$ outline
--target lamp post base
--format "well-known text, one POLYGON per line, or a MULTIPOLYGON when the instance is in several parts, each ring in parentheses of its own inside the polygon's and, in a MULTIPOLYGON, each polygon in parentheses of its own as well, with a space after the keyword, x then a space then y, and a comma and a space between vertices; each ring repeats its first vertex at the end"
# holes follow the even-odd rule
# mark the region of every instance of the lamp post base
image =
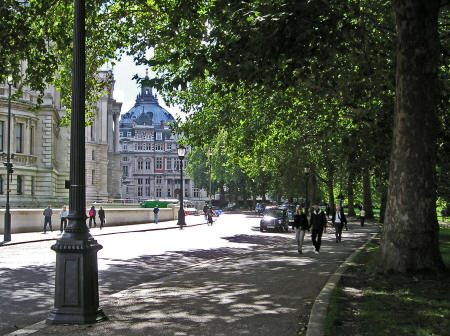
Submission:
POLYGON ((93 239, 81 240, 62 238, 51 247, 57 253, 56 264, 55 301, 55 308, 51 311, 49 316, 46 321, 47 324, 87 324, 99 322, 108 319, 99 306, 98 281, 97 252, 103 247, 93 239))

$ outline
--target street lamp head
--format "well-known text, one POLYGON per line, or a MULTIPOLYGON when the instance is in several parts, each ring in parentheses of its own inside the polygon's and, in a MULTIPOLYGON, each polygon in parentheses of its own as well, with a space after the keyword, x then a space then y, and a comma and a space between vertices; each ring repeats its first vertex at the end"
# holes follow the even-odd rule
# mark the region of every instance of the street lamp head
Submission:
POLYGON ((214 154, 213 153, 211 149, 210 148, 208 152, 210 157, 214 154))
POLYGON ((304 173, 307 174, 311 173, 310 172, 310 168, 309 167, 305 167, 304 169, 304 173))
POLYGON ((180 160, 183 160, 185 156, 186 152, 186 148, 185 147, 181 145, 182 146, 179 146, 177 150, 178 152, 178 156, 180 160))
POLYGON ((7 79, 7 83, 8 85, 12 85, 13 83, 13 79, 12 75, 8 75, 7 79))

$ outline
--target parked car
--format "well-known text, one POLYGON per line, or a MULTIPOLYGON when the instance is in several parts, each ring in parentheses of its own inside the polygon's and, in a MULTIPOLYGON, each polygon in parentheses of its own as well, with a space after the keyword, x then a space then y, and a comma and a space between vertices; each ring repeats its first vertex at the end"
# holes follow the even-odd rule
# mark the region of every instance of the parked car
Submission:
POLYGON ((289 221, 287 211, 286 209, 280 209, 276 207, 271 208, 266 208, 263 214, 263 217, 260 222, 260 232, 267 231, 273 231, 286 232, 288 231, 289 221))

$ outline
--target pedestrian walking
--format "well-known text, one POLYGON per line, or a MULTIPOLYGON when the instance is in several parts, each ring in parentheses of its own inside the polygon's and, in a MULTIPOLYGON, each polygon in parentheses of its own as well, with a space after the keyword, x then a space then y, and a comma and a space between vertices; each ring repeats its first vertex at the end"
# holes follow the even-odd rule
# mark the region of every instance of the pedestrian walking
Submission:
POLYGON ((105 223, 105 212, 103 208, 104 207, 100 207, 99 212, 98 210, 98 214, 100 221, 100 229, 102 229, 105 223))
POLYGON ((154 216, 154 223, 157 224, 158 224, 158 219, 159 209, 160 211, 158 204, 156 204, 153 210, 154 216))
POLYGON ((91 206, 91 209, 89 211, 89 228, 92 228, 92 220, 94 223, 94 227, 96 227, 96 221, 95 217, 96 215, 96 211, 95 206, 91 206))
POLYGON ((209 207, 207 214, 207 221, 208 225, 211 225, 212 227, 213 221, 213 215, 214 215, 212 207, 209 207))
POLYGON ((311 214, 310 221, 310 226, 312 230, 312 241, 315 249, 314 253, 319 254, 321 243, 321 239, 323 231, 326 226, 326 217, 324 213, 319 207, 317 203, 313 203, 313 210, 311 214))
POLYGON ((207 220, 207 218, 208 206, 206 202, 203 208, 203 211, 205 220, 207 220))
POLYGON ((302 254, 302 247, 306 230, 310 231, 309 230, 309 225, 307 215, 302 212, 302 208, 298 208, 296 213, 294 216, 293 228, 295 229, 295 238, 297 243, 298 251, 299 254, 302 254))
POLYGON ((68 211, 66 206, 64 205, 60 213, 60 221, 61 219, 60 226, 60 233, 62 234, 65 229, 66 229, 68 220, 68 211))
POLYGON ((53 232, 52 225, 52 218, 53 212, 50 205, 48 205, 48 206, 43 212, 44 218, 44 222, 43 233, 46 234, 46 229, 48 223, 51 232, 53 232))
POLYGON ((362 228, 364 225, 366 212, 365 212, 364 208, 360 210, 360 222, 362 228))
POLYGON ((332 223, 335 229, 336 243, 341 242, 342 234, 342 230, 344 225, 347 221, 343 210, 340 206, 337 206, 335 211, 332 216, 332 223))

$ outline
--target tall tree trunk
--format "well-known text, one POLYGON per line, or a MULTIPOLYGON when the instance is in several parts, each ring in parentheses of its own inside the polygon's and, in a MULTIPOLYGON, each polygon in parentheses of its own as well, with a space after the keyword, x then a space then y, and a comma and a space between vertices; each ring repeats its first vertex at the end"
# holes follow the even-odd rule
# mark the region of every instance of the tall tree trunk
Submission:
POLYGON ((351 169, 349 172, 347 188, 348 202, 348 216, 355 216, 354 203, 354 181, 355 175, 353 171, 351 169))
POLYGON ((382 192, 380 210, 380 223, 384 223, 385 214, 386 210, 387 196, 387 189, 384 187, 382 192))
POLYGON ((370 169, 368 168, 364 168, 363 171, 363 203, 364 209, 366 212, 366 218, 373 218, 374 212, 373 214, 373 209, 371 193, 370 176, 370 169))
POLYGON ((440 254, 439 247, 438 224, 435 211, 436 199, 436 145, 438 126, 439 128, 437 106, 439 99, 438 69, 439 61, 438 17, 440 0, 394 0, 398 41, 396 79, 396 106, 394 119, 393 146, 391 155, 388 197, 381 246, 381 264, 385 272, 394 271, 400 272, 429 270, 440 271, 445 268, 440 254))
POLYGON ((311 175, 311 198, 309 202, 309 206, 311 206, 313 203, 318 202, 318 192, 317 179, 314 173, 312 174, 311 175))
POLYGON ((328 200, 331 211, 334 211, 335 207, 334 195, 333 182, 333 171, 331 167, 328 167, 327 172, 327 180, 326 180, 328 195, 328 200))

